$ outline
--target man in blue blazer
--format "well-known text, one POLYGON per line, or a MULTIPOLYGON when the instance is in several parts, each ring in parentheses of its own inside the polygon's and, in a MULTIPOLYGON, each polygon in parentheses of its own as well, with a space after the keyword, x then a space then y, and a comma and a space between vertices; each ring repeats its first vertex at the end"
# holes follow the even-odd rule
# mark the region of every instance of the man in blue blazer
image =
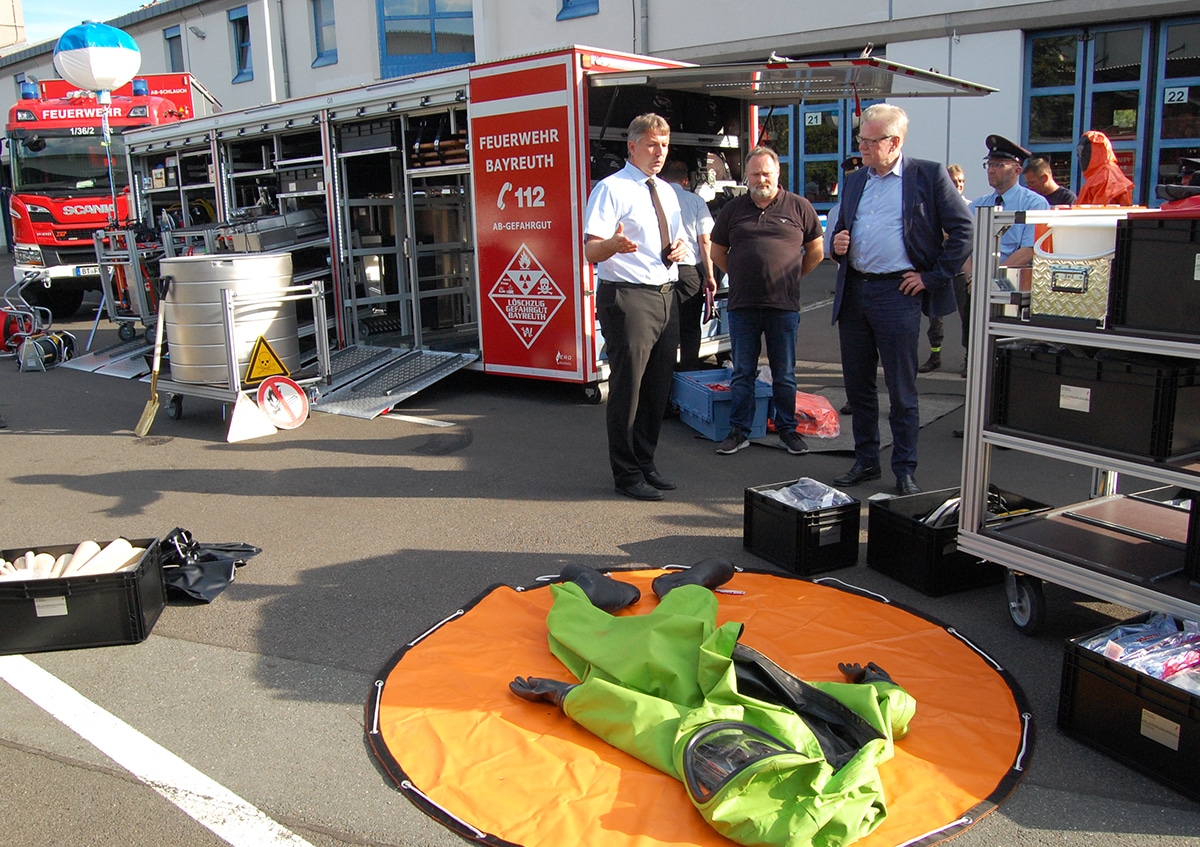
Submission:
POLYGON ((832 319, 838 324, 844 383, 849 404, 854 408, 855 465, 833 483, 844 488, 881 477, 876 370, 881 363, 891 405, 889 421, 893 437, 892 466, 899 494, 920 493, 915 477, 919 420, 916 379, 921 314, 943 316, 957 310, 952 281, 971 253, 974 221, 941 163, 905 157, 902 153, 908 122, 906 112, 891 104, 876 104, 863 111, 858 139, 864 167, 845 178, 841 193, 841 211, 832 236, 832 256, 839 264, 832 319))

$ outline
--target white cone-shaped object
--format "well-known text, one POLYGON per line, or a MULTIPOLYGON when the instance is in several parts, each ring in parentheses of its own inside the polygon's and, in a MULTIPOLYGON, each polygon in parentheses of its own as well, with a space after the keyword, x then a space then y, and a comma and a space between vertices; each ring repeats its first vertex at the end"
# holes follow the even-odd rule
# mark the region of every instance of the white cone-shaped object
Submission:
POLYGON ((239 393, 231 416, 227 439, 227 443, 234 443, 277 433, 278 429, 267 416, 246 393, 239 393))

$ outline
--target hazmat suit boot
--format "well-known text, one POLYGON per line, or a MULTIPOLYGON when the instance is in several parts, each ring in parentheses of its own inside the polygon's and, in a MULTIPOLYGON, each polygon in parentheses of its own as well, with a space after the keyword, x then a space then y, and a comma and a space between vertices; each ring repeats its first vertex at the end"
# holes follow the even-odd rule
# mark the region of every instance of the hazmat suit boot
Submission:
POLYGON ((516 677, 509 685, 510 691, 519 698, 531 702, 545 702, 561 708, 565 697, 578 684, 561 681, 534 677, 516 677))
POLYGON ((716 558, 706 558, 686 569, 672 572, 657 577, 652 583, 652 588, 657 597, 662 598, 668 591, 683 585, 700 585, 710 589, 715 588, 729 581, 735 573, 734 565, 727 560, 716 558))
POLYGON ((590 567, 573 563, 569 563, 561 569, 560 576, 562 581, 573 582, 581 588, 593 605, 602 610, 611 613, 638 602, 640 595, 639 589, 632 585, 620 582, 590 567))

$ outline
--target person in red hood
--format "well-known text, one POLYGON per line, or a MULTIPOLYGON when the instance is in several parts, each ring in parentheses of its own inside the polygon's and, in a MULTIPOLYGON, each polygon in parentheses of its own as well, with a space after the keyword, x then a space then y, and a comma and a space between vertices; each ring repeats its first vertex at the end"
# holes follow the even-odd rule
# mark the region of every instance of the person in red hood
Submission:
POLYGON ((1077 148, 1085 182, 1078 194, 1076 205, 1133 205, 1133 183, 1125 175, 1118 164, 1109 139, 1104 133, 1092 130, 1084 133, 1081 137, 1077 148))

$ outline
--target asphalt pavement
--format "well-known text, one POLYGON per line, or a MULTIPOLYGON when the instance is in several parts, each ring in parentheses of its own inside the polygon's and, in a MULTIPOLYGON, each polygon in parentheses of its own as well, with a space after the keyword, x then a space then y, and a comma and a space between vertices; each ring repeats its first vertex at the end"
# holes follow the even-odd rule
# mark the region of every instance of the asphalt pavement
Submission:
MULTIPOLYGON (((300 428, 237 444, 227 444, 225 410, 215 401, 188 398, 181 420, 159 414, 146 438, 132 432, 150 396, 147 383, 65 369, 21 373, 12 360, 0 360, 2 549, 117 538, 160 537, 181 526, 208 543, 242 541, 262 547, 212 605, 166 607, 148 639, 137 645, 30 654, 26 660, 311 845, 456 845, 463 841, 428 818, 390 785, 364 745, 363 716, 372 681, 396 651, 497 582, 524 586, 572 561, 600 568, 656 567, 719 554, 744 567, 772 568, 742 547, 743 496, 747 487, 808 476, 829 482, 853 463, 849 454, 818 453, 796 456, 757 445, 726 457, 678 420, 666 420, 658 454, 660 470, 680 483, 662 502, 642 503, 614 494, 605 451, 603 407, 586 403, 578 386, 460 372, 404 401, 396 416, 367 421, 315 412, 300 428)), ((894 485, 886 470, 883 478, 850 491, 864 503, 859 563, 835 575, 955 627, 1013 675, 1031 706, 1037 739, 1026 775, 1010 798, 953 841, 962 846, 1200 845, 1200 804, 1061 734, 1055 725, 1065 640, 1134 613, 1048 584, 1049 619, 1042 633, 1026 637, 1012 625, 1000 584, 933 599, 866 567, 866 499, 894 485)), ((0 829, 9 847, 56 844, 131 847, 296 843, 260 835, 218 836, 185 813, 179 796, 163 796, 15 688, 0 683, 0 829)), ((827 264, 806 280, 797 373, 802 388, 839 386, 836 336, 828 321, 833 268, 827 264)), ((1091 482, 1088 470, 1010 451, 996 459, 995 483, 1056 505, 1084 498, 1091 482)), ((956 486, 961 474, 961 407, 922 428, 917 479, 926 490, 956 486)), ((920 379, 922 393, 962 395, 961 346, 949 320, 945 370, 920 379)), ((94 298, 71 320, 58 324, 84 343, 93 328, 94 298)), ((92 349, 117 343, 116 326, 100 319, 92 349)))

